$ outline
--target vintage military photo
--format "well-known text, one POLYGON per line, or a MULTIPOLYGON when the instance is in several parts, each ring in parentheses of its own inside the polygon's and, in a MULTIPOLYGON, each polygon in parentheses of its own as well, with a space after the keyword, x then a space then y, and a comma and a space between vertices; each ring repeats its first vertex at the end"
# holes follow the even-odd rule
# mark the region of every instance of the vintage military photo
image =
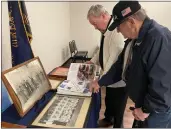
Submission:
POLYGON ((27 110, 30 106, 32 106, 35 101, 36 101, 47 92, 50 88, 47 78, 42 68, 38 59, 30 62, 9 72, 4 75, 8 81, 11 86, 18 97, 20 101, 22 108, 23 112, 27 110))
MULTIPOLYGON (((56 95, 40 114, 33 123, 33 125, 49 127, 76 127, 78 118, 81 119, 80 114, 83 115, 84 117, 82 121, 82 126, 84 125, 84 121, 87 114, 87 112, 85 115, 85 111, 83 114, 82 110, 83 104, 87 106, 84 106, 84 107, 88 113, 88 111, 89 107, 91 98, 87 98, 75 96, 64 96, 56 95), (82 114, 81 113, 82 111, 82 114)), ((79 124, 81 124, 80 122, 79 124)))
POLYGON ((74 112, 77 108, 77 113, 76 115, 77 117, 80 110, 80 105, 82 105, 83 101, 83 99, 76 98, 70 97, 64 96, 66 97, 59 96, 61 97, 56 98, 53 103, 44 115, 40 120, 39 122, 41 123, 48 124, 46 123, 50 124, 49 123, 53 124, 66 125, 64 126, 68 125, 73 126, 76 119, 76 117, 74 118, 72 117, 74 112))
POLYGON ((77 76, 81 81, 88 80, 93 80, 95 75, 94 76, 96 68, 95 65, 89 64, 80 64, 77 76))
POLYGON ((67 80, 83 81, 84 81, 88 82, 94 80, 95 76, 99 76, 100 69, 99 68, 97 65, 91 64, 75 63, 71 63, 70 67, 69 68, 68 77, 67 75, 67 80))

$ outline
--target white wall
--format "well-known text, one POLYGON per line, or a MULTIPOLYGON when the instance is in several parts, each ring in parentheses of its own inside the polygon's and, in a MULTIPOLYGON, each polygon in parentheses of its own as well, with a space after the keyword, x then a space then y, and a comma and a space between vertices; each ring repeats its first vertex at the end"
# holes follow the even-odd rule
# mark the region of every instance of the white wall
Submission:
POLYGON ((2 50, 1 48, 2 52, 2 71, 4 70, 12 67, 11 58, 11 54, 10 39, 9 24, 8 20, 9 22, 8 12, 7 3, 5 2, 0 3, 2 4, 2 28, 1 27, 2 31, 2 50))
POLYGON ((139 2, 141 3, 143 7, 146 11, 148 15, 151 18, 157 21, 158 23, 163 25, 167 27, 171 30, 171 21, 170 12, 169 14, 171 7, 171 2, 139 2))
POLYGON ((35 56, 39 56, 45 68, 46 72, 50 72, 54 67, 59 66, 67 59, 62 59, 62 49, 66 46, 68 45, 68 41, 70 40, 70 12, 69 3, 67 2, 26 2, 26 5, 32 30, 33 35, 32 48, 35 55, 35 56))
MULTIPOLYGON (((66 49, 68 48, 68 44, 70 40, 75 39, 77 46, 79 50, 88 50, 90 58, 95 48, 100 42, 100 32, 94 29, 90 24, 86 17, 87 17, 87 12, 91 5, 96 4, 102 4, 111 14, 114 4, 115 6, 116 2, 26 2, 27 11, 29 16, 29 20, 30 22, 33 35, 32 48, 35 56, 39 56, 47 73, 55 67, 60 65, 65 62, 68 58, 68 54, 66 49), (63 53, 63 48, 66 50, 63 53), (65 58, 62 56, 65 55, 65 58)), ((166 26, 171 30, 171 18, 169 14, 171 7, 171 2, 141 2, 142 6, 146 9, 148 15, 153 18, 160 23, 166 26)), ((2 2, 2 61, 2 68, 5 69, 11 67, 11 62, 10 43, 9 36, 8 15, 7 2, 2 2)))
MULTIPOLYGON (((28 14, 32 32, 33 36, 33 40, 31 44, 33 52, 35 56, 39 56, 41 61, 42 62, 46 72, 50 72, 53 68, 59 66, 63 63, 69 58, 67 57, 63 58, 62 50, 67 48, 68 46, 68 42, 70 39, 70 7, 69 2, 26 2, 25 1, 28 14)), ((3 13, 2 23, 3 29, 2 27, 3 32, 2 37, 3 37, 2 44, 2 54, 6 56, 2 56, 2 65, 7 68, 4 69, 6 69, 11 66, 11 54, 10 45, 9 28, 8 21, 9 23, 8 14, 7 2, 2 2, 2 15, 3 13)))
MULTIPOLYGON (((71 38, 76 40, 78 48, 81 50, 89 50, 89 56, 90 58, 95 47, 96 46, 99 44, 100 38, 100 33, 91 26, 86 17, 87 17, 87 13, 92 4, 102 4, 110 14, 111 12, 112 14, 112 10, 116 2, 71 2, 70 6, 71 12, 71 38)), ((166 26, 167 27, 171 30, 171 21, 170 12, 169 14, 171 7, 171 2, 140 2, 145 10, 146 10, 148 15, 152 18, 154 19, 161 24, 166 26)))

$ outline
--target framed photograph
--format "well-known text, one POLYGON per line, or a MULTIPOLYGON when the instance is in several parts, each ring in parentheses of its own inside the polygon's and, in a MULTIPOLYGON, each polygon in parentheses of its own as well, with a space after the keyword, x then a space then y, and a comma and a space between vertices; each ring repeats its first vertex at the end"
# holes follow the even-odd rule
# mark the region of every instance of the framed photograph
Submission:
POLYGON ((11 68, 3 72, 2 73, 2 79, 16 108, 20 116, 23 117, 34 105, 37 101, 43 97, 43 95, 51 89, 51 85, 48 79, 39 57, 36 57, 32 59, 21 64, 11 68))
POLYGON ((58 67, 54 69, 50 72, 49 76, 56 77, 61 78, 59 77, 66 79, 67 77, 69 68, 62 67, 58 67))
POLYGON ((85 123, 86 118, 87 116, 91 101, 91 97, 87 97, 69 96, 55 95, 52 99, 33 122, 32 125, 41 127, 62 128, 83 128, 85 123))

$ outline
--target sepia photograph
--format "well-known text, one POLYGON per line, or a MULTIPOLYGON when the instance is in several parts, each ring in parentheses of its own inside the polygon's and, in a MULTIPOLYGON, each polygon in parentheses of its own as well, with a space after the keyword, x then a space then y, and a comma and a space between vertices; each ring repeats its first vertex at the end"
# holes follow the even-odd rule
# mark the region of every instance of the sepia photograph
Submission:
MULTIPOLYGON (((20 107, 23 113, 29 110, 37 100, 39 100, 51 87, 44 71, 38 59, 37 58, 30 61, 20 66, 21 67, 14 68, 8 72, 4 73, 3 75, 7 81, 17 97, 21 106, 22 107, 20 107)), ((10 90, 7 92, 11 92, 10 90)), ((17 105, 19 105, 18 103, 17 105)))
POLYGON ((89 98, 74 96, 67 96, 57 95, 53 97, 53 98, 43 110, 35 120, 32 124, 32 125, 37 126, 50 127, 54 128, 61 127, 63 128, 68 127, 75 127, 79 128, 83 127, 88 110, 90 105, 91 99, 91 98, 87 97, 89 98))

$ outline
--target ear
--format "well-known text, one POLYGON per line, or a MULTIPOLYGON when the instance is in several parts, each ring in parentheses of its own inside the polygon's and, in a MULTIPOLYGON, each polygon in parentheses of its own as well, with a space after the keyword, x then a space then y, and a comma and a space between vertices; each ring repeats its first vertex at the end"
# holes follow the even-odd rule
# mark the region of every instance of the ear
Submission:
POLYGON ((135 23, 135 19, 131 17, 129 19, 128 17, 129 24, 130 22, 133 26, 135 23))

